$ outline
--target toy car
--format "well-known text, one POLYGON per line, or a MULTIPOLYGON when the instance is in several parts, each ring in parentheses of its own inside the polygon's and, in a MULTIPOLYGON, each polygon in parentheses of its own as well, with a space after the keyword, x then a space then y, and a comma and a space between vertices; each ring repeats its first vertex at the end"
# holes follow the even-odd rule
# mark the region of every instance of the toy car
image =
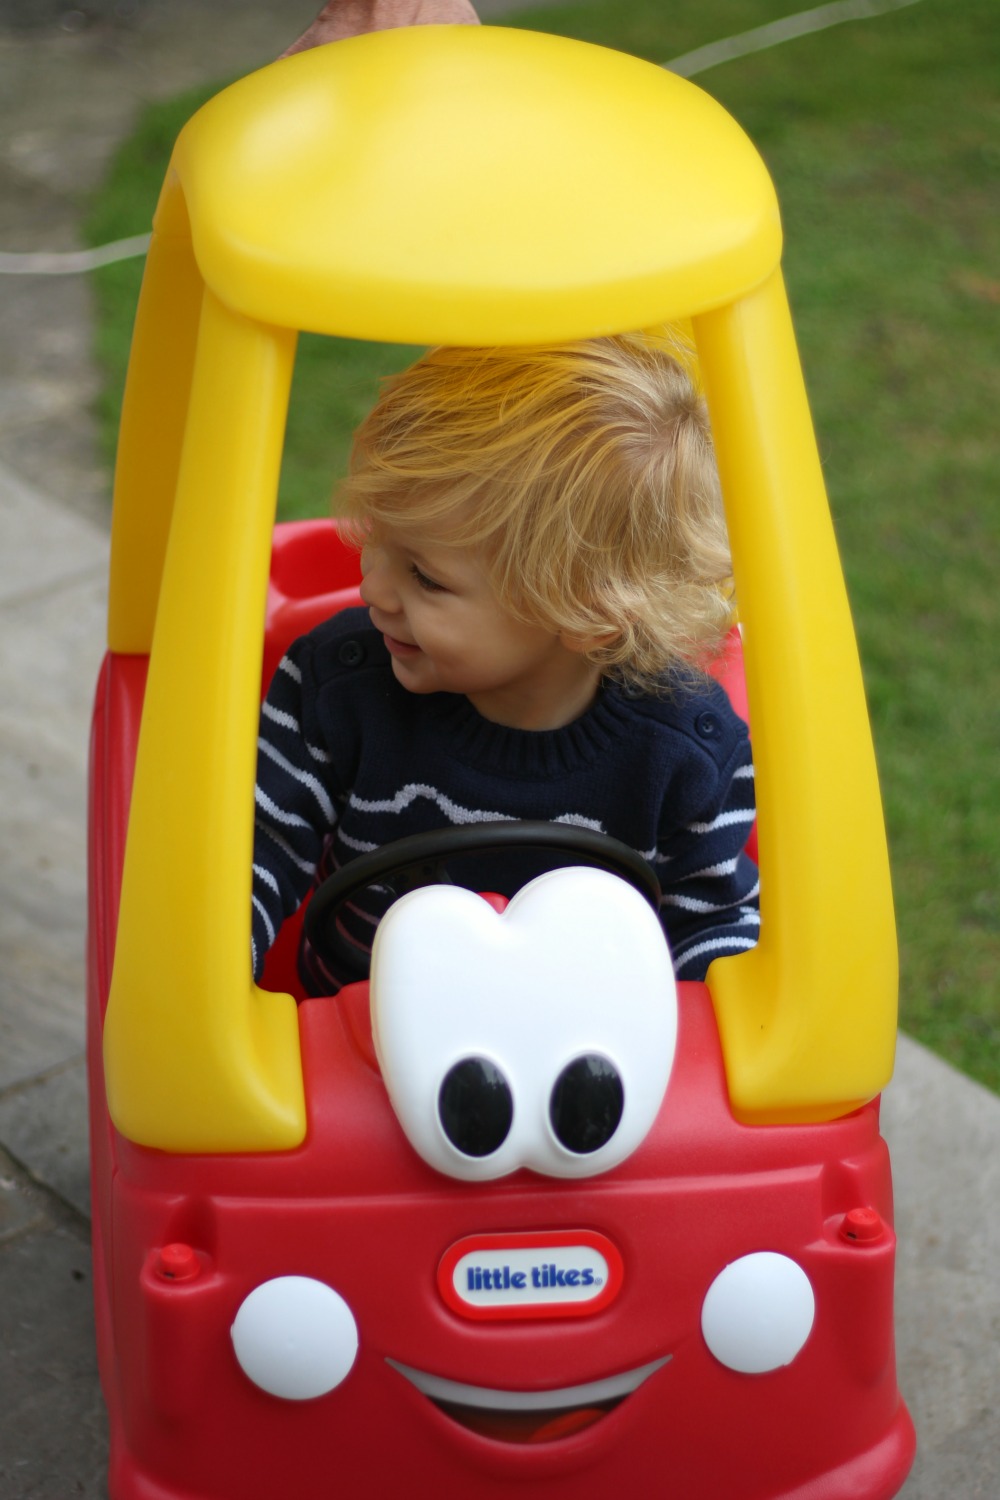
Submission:
MULTIPOLYGON (((500 29, 423 27, 356 39, 292 57, 238 83, 203 108, 180 135, 158 210, 134 339, 116 478, 107 656, 98 687, 92 741, 89 996, 96 1306, 100 1364, 110 1419, 112 1500, 263 1500, 434 1493, 441 1500, 661 1494, 698 1500, 884 1500, 903 1485, 915 1439, 894 1376, 892 1189, 877 1100, 891 1073, 895 1033, 895 945, 887 855, 860 671, 779 269, 781 230, 772 186, 755 151, 727 114, 695 86, 634 58, 558 38, 500 29), (326 1001, 297 994, 290 923, 257 989, 249 973, 250 866, 257 715, 262 686, 290 638, 356 597, 357 563, 330 521, 272 526, 296 329, 398 342, 484 344, 568 339, 689 318, 709 399, 734 552, 757 780, 763 934, 758 947, 675 989, 659 926, 618 848, 532 881, 501 913, 472 893, 431 884, 392 905, 378 933, 373 975, 326 1001), (527 962, 503 948, 515 930, 527 962)), ((736 638, 723 672, 739 702, 745 680, 736 638)))

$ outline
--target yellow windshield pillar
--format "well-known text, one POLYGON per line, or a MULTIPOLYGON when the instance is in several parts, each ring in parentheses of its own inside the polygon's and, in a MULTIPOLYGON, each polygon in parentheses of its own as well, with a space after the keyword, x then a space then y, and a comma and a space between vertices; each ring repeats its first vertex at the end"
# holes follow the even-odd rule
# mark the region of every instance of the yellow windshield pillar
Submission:
POLYGON ((748 1123, 834 1118, 876 1095, 891 1077, 896 1029, 897 971, 894 916, 881 802, 855 639, 782 278, 777 270, 764 285, 735 304, 696 318, 695 330, 710 407, 721 416, 713 427, 732 546, 744 644, 757 787, 762 926, 759 947, 743 956, 717 961, 709 971, 733 1109, 748 1123))
POLYGON ((255 990, 250 977, 250 877, 259 679, 267 571, 295 335, 234 314, 206 290, 203 298, 194 377, 158 602, 125 859, 117 946, 104 1037, 109 1106, 116 1126, 133 1141, 174 1150, 255 1150, 295 1146, 306 1132, 295 1002, 255 990))
POLYGON ((174 502, 202 302, 203 282, 193 255, 186 209, 176 173, 170 172, 161 192, 134 327, 116 459, 109 592, 108 649, 129 654, 149 654, 164 558, 174 502))

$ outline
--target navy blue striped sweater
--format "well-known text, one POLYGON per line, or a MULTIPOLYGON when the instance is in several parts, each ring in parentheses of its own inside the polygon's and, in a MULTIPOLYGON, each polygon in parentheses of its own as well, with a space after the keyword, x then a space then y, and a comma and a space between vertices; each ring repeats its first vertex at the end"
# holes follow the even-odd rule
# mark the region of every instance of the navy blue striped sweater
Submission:
MULTIPOLYGON (((663 889, 661 919, 680 979, 702 978, 713 958, 754 947, 759 930, 757 868, 742 850, 754 819, 753 771, 746 728, 716 684, 699 682, 662 695, 639 695, 605 681, 588 713, 563 728, 545 732, 513 729, 487 721, 461 694, 410 695, 393 677, 390 657, 363 609, 337 615, 294 643, 277 669, 261 712, 253 884, 253 969, 258 979, 281 922, 298 908, 316 881, 359 854, 414 832, 505 819, 544 819, 603 831, 636 849, 653 865, 663 889)), ((449 871, 465 887, 512 895, 526 880, 570 859, 529 852, 464 858, 449 871)), ((346 907, 342 925, 353 940, 368 949, 388 896, 373 887, 346 907)), ((308 953, 299 958, 303 981, 310 993, 333 993, 341 982, 308 953)))

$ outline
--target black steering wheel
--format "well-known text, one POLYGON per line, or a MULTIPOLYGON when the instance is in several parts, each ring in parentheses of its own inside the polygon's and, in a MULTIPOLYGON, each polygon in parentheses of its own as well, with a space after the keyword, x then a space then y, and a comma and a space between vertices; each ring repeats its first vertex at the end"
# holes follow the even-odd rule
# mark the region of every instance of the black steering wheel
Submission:
POLYGON ((458 856, 524 848, 551 850, 571 857, 573 863, 596 866, 622 877, 640 892, 658 913, 661 895, 659 881, 649 864, 633 848, 603 833, 566 824, 514 820, 439 829, 405 837, 352 860, 323 881, 313 895, 304 918, 304 936, 321 960, 348 979, 366 979, 370 958, 338 930, 337 919, 341 908, 354 895, 372 884, 388 885, 398 897, 421 886, 453 883, 444 868, 444 860, 458 856))

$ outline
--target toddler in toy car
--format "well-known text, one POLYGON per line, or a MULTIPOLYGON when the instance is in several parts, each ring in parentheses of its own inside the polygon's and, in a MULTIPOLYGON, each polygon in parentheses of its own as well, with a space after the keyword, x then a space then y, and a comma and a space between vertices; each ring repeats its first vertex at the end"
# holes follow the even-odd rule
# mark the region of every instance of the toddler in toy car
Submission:
MULTIPOLYGON (((295 642, 277 668, 263 707, 259 741, 253 885, 253 968, 257 978, 282 922, 300 907, 315 882, 358 855, 406 835, 446 826, 538 818, 606 832, 641 853, 660 877, 662 923, 680 979, 702 979, 712 959, 753 947, 759 931, 757 870, 743 849, 754 819, 753 770, 746 727, 705 669, 733 621, 730 560, 708 419, 685 346, 673 337, 632 334, 547 348, 435 349, 390 381, 355 437, 342 503, 361 551, 363 609, 344 610, 295 642)), ((452 873, 461 885, 508 894, 561 859, 524 853, 508 865, 471 858, 452 873)), ((346 940, 367 951, 391 894, 373 887, 340 916, 346 940)), ((298 968, 308 994, 333 994, 347 978, 303 943, 298 968)))

